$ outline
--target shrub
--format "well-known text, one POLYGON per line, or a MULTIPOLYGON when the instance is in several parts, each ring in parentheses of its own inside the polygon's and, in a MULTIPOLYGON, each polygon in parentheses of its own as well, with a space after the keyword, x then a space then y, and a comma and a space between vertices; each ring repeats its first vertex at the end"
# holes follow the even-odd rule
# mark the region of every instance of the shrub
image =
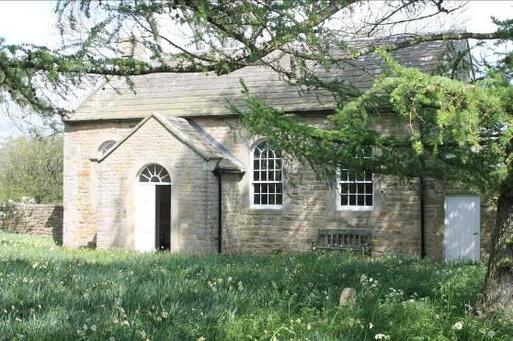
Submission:
POLYGON ((63 153, 62 136, 58 135, 49 137, 33 136, 27 136, 9 139, 3 142, 0 148, 0 201, 6 201, 10 199, 17 201, 33 201, 37 203, 57 203, 62 201, 63 161, 63 153))

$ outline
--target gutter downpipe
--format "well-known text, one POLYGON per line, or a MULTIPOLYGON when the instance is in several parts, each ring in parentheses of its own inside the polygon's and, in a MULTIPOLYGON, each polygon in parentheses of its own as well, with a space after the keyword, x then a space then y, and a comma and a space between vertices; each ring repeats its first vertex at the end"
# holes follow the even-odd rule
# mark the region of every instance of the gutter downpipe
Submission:
POLYGON ((218 180, 218 238, 217 236, 218 244, 218 253, 221 254, 222 252, 222 226, 223 222, 222 217, 222 175, 223 173, 221 169, 215 169, 214 172, 218 180))
POLYGON ((419 185, 420 207, 420 243, 421 248, 420 252, 421 258, 425 258, 426 254, 425 243, 425 208, 425 199, 424 201, 425 193, 425 184, 424 177, 422 174, 419 178, 419 185))
MULTIPOLYGON (((420 207, 420 254, 421 258, 425 258, 426 254, 425 241, 425 198, 425 179, 424 174, 425 176, 426 163, 425 156, 421 154, 421 160, 420 158, 421 166, 421 172, 419 178, 419 185, 420 207)), ((424 134, 422 125, 419 126, 420 137, 420 141, 424 146, 424 140, 423 138, 424 134)))

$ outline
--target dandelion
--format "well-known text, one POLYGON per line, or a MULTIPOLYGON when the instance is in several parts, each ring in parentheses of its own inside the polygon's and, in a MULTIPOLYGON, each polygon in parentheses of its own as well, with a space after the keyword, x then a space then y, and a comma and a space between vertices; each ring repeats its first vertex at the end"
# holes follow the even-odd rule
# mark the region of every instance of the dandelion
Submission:
POLYGON ((462 330, 464 325, 462 321, 459 321, 455 323, 452 327, 453 330, 462 330))

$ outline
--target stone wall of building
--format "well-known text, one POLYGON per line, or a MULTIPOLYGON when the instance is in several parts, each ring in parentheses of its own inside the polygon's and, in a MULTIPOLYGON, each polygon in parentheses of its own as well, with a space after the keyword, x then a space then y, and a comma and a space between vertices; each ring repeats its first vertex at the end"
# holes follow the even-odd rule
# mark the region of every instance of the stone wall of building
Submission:
MULTIPOLYGON (((172 249, 189 252, 215 252, 217 240, 217 178, 206 166, 204 160, 155 124, 148 124, 127 140, 125 145, 99 164, 90 159, 97 156, 97 147, 106 140, 121 140, 137 122, 81 123, 66 126, 65 141, 64 202, 65 214, 64 246, 97 245, 103 247, 133 248, 133 183, 139 170, 147 163, 160 163, 170 171, 173 185, 172 194, 172 249)), ((337 192, 324 181, 318 180, 310 169, 297 164, 288 165, 287 174, 294 185, 286 183, 283 207, 278 210, 253 209, 250 204, 251 168, 250 153, 257 139, 244 134, 235 117, 203 117, 194 120, 243 162, 246 169, 246 174, 223 174, 223 251, 231 252, 308 251, 317 239, 319 228, 358 228, 371 232, 373 254, 400 253, 420 255, 420 204, 418 179, 403 180, 390 176, 377 176, 374 187, 376 205, 372 211, 349 211, 336 208, 337 192)), ((443 260, 444 201, 447 194, 456 193, 439 186, 427 185, 425 200, 425 228, 427 257, 438 260, 443 260)), ((494 218, 493 202, 481 199, 481 241, 482 257, 489 245, 494 218)), ((383 117, 381 121, 376 123, 377 129, 390 133, 400 133, 404 129, 383 117)), ((315 125, 322 125, 325 115, 309 115, 301 118, 315 125)))
MULTIPOLYGON (((376 176, 374 185, 375 205, 373 211, 353 211, 336 209, 337 192, 324 181, 319 181, 310 169, 297 164, 288 165, 287 173, 293 185, 285 183, 285 194, 282 208, 277 210, 253 209, 250 205, 251 167, 250 156, 252 147, 258 139, 246 135, 239 128, 235 118, 197 118, 198 123, 220 142, 226 145, 245 164, 247 172, 243 175, 223 174, 223 251, 230 252, 304 251, 311 249, 312 245, 317 239, 320 228, 358 228, 370 232, 372 237, 372 253, 376 255, 394 253, 421 255, 420 198, 419 178, 404 180, 391 176, 376 176)), ((443 260, 444 202, 446 195, 468 193, 463 189, 454 191, 428 180, 425 193, 425 250, 428 257, 435 260, 443 260)), ((494 222, 495 213, 493 204, 485 198, 481 198, 481 251, 482 259, 486 258, 494 222)), ((404 129, 383 117, 381 122, 376 122, 377 129, 390 133, 401 133, 404 129)), ((315 125, 323 125, 324 115, 305 116, 301 118, 315 125)))
POLYGON ((304 251, 311 250, 313 243, 317 241, 319 229, 357 228, 370 232, 372 237, 372 251, 374 255, 393 253, 420 255, 420 213, 419 198, 415 179, 407 182, 394 177, 376 177, 374 188, 375 194, 375 205, 372 211, 360 211, 342 210, 336 207, 337 192, 325 182, 317 179, 311 170, 301 168, 301 171, 289 172, 289 179, 295 185, 285 184, 285 192, 282 209, 255 209, 250 206, 249 189, 249 173, 243 176, 233 175, 223 175, 223 219, 224 229, 223 244, 226 252, 236 252, 304 251))
MULTIPOLYGON (((396 253, 420 254, 420 216, 417 178, 406 181, 393 177, 376 177, 374 186, 375 200, 374 210, 368 211, 341 210, 336 204, 338 199, 336 190, 326 182, 318 179, 310 168, 297 164, 286 165, 289 182, 285 183, 282 209, 255 209, 250 206, 251 166, 251 151, 259 137, 249 137, 239 129, 236 118, 197 118, 198 123, 217 140, 227 146, 245 164, 247 172, 243 175, 223 175, 223 248, 227 252, 303 251, 312 249, 312 243, 317 242, 319 228, 359 228, 371 232, 373 254, 396 253)), ((377 129, 389 133, 402 133, 403 127, 386 121, 386 117, 382 117, 382 121, 376 123, 377 129)), ((298 118, 311 124, 320 126, 324 124, 325 115, 305 115, 298 118)))
POLYGON ((53 237, 54 241, 58 244, 62 244, 63 222, 63 206, 51 204, 23 204, 18 203, 14 204, 6 204, 0 211, 0 228, 4 230, 19 233, 43 235, 49 235, 53 237))
POLYGON ((146 122, 115 150, 98 164, 98 185, 100 189, 97 219, 97 247, 102 248, 134 248, 135 214, 136 195, 134 194, 138 179, 138 175, 148 164, 158 164, 166 168, 171 178, 171 251, 194 253, 216 252, 217 220, 217 179, 208 162, 183 142, 178 139, 156 120, 152 118, 146 122))
MULTIPOLYGON (((294 186, 286 186, 283 207, 278 210, 263 210, 251 208, 249 204, 249 173, 243 176, 230 174, 223 175, 223 249, 227 252, 236 252, 302 251, 311 250, 312 242, 316 242, 320 228, 358 228, 371 233, 371 250, 373 255, 391 254, 403 254, 420 255, 421 251, 420 200, 418 179, 403 180, 390 176, 375 176, 375 208, 371 211, 347 211, 339 210, 335 207, 336 193, 325 183, 316 179, 311 171, 302 169, 301 173, 288 172, 294 186)), ((445 212, 444 203, 446 196, 454 194, 473 194, 472 192, 456 191, 435 185, 433 180, 427 182, 425 194, 425 251, 428 258, 439 261, 444 260, 444 248, 443 241, 445 212)), ((495 206, 493 201, 481 196, 481 220, 480 247, 482 260, 487 259, 495 220, 495 206)))
POLYGON ((98 157, 100 144, 108 140, 119 141, 138 121, 133 122, 109 122, 65 124, 64 141, 64 177, 63 182, 64 204, 64 222, 63 245, 70 247, 96 246, 96 242, 97 196, 97 164, 91 160, 98 157))

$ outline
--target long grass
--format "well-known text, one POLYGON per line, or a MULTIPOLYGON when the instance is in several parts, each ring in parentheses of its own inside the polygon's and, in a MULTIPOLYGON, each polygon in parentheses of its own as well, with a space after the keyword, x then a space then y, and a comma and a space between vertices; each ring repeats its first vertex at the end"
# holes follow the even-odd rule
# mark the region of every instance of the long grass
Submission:
POLYGON ((67 250, 54 245, 49 238, 9 234, 0 231, 0 339, 35 339, 58 340, 62 339, 135 340, 359 340, 513 340, 513 327, 501 316, 479 321, 470 311, 478 298, 485 270, 482 264, 447 265, 403 257, 367 259, 339 253, 311 253, 287 255, 193 256, 163 254, 137 254, 125 251, 67 250), (340 291, 346 287, 357 288, 357 300, 354 306, 338 306, 340 291))

